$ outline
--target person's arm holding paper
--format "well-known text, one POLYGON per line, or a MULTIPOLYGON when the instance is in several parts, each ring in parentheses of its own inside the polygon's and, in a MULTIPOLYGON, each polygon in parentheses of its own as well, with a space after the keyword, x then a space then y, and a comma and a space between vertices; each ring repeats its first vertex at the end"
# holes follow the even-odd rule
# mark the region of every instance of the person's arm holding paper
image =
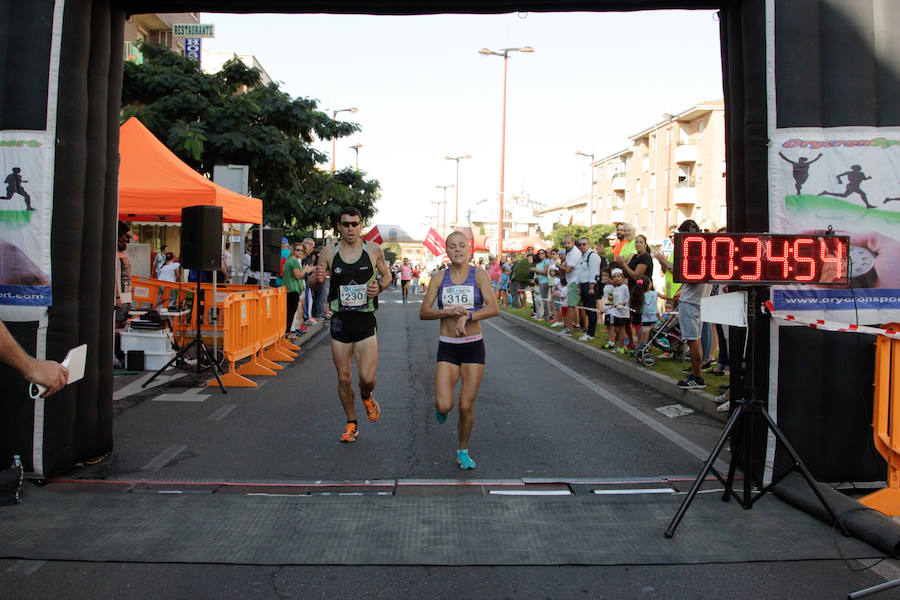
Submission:
POLYGON ((68 379, 68 369, 55 361, 39 360, 28 355, 15 340, 7 329, 4 323, 0 320, 0 360, 17 370, 27 381, 38 384, 46 388, 41 397, 47 397, 63 388, 66 384, 68 379))

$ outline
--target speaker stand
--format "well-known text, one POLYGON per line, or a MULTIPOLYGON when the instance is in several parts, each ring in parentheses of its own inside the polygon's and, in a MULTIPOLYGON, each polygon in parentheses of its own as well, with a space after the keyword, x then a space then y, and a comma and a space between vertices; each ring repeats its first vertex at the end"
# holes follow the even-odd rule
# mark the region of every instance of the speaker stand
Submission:
POLYGON ((184 364, 184 357, 191 348, 196 346, 196 362, 198 374, 202 372, 201 357, 205 357, 214 375, 223 394, 228 394, 217 369, 221 369, 202 339, 202 334, 200 326, 201 316, 205 313, 205 308, 201 301, 201 271, 197 270, 197 287, 195 301, 197 306, 195 327, 196 335, 190 343, 178 350, 175 356, 151 376, 141 387, 145 388, 166 369, 175 363, 184 364))

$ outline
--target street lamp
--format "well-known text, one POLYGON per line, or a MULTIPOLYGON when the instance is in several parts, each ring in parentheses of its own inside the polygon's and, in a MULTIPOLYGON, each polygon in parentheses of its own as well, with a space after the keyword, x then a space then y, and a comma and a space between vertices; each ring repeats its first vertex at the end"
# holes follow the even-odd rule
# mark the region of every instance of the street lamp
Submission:
POLYGON ((355 150, 356 156, 356 169, 358 172, 359 168, 359 150, 362 146, 362 144, 358 143, 348 147, 351 149, 355 150))
POLYGON ((435 188, 439 189, 443 189, 443 222, 442 235, 446 238, 446 224, 447 226, 446 217, 446 206, 447 202, 446 197, 446 191, 448 188, 452 188, 456 187, 452 184, 447 185, 436 185, 435 188))
POLYGON ((668 149, 666 173, 667 173, 666 188, 665 228, 664 231, 665 235, 668 235, 670 223, 670 207, 672 191, 672 148, 673 144, 672 127, 675 117, 669 113, 663 113, 662 117, 669 120, 667 132, 667 139, 668 149))
MULTIPOLYGON (((333 120, 335 120, 337 115, 342 112, 347 112, 356 113, 359 109, 355 107, 350 108, 333 110, 333 120)), ((333 145, 331 172, 333 173, 335 170, 336 143, 336 138, 334 135, 332 137, 333 145)))
POLYGON ((500 206, 498 228, 498 259, 502 256, 504 215, 504 204, 505 160, 506 124, 506 104, 508 55, 511 52, 534 53, 534 49, 529 46, 517 48, 504 48, 496 51, 485 48, 479 49, 478 53, 484 56, 499 56, 503 58, 504 62, 503 96, 502 123, 501 164, 500 191, 499 202, 500 206))
POLYGON ((456 161, 456 190, 455 213, 454 224, 457 225, 458 223, 458 211, 459 189, 459 164, 460 160, 465 159, 470 159, 472 155, 467 155, 463 156, 459 156, 453 157, 449 156, 445 156, 445 160, 452 160, 456 161))
POLYGON ((580 151, 576 151, 576 155, 587 157, 591 159, 589 176, 590 184, 589 216, 589 231, 593 225, 593 167, 595 158, 595 154, 585 153, 580 151))

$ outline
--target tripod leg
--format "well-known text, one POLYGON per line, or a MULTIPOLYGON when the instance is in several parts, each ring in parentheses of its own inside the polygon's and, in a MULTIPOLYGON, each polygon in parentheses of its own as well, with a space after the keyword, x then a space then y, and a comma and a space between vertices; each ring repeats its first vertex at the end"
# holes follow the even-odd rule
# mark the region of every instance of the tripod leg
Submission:
POLYGON ((822 494, 820 489, 800 457, 791 445, 786 437, 765 409, 760 410, 765 418, 770 429, 776 437, 776 439, 782 443, 791 456, 795 463, 795 467, 799 468, 802 474, 809 486, 834 522, 838 524, 845 537, 850 535, 843 524, 838 518, 822 494))
POLYGON ((723 432, 716 444, 712 452, 705 462, 690 491, 683 501, 664 534, 666 538, 673 538, 675 531, 697 493, 707 474, 712 470, 712 466, 723 448, 727 440, 741 413, 741 409, 734 411, 723 432))
POLYGON ((197 340, 195 340, 190 343, 179 350, 174 357, 161 368, 157 370, 151 378, 144 382, 141 387, 144 388, 148 385, 159 375, 166 369, 170 366, 177 361, 181 360, 183 356, 189 348, 195 344, 197 340))
POLYGON ((854 600, 861 598, 889 589, 900 586, 900 579, 895 579, 890 581, 857 591, 849 594, 848 597, 849 600, 854 600))
MULTIPOLYGON (((217 363, 214 360, 205 344, 201 341, 199 344, 199 347, 205 355, 209 363, 213 373, 223 394, 228 393, 219 375, 217 363)), ((199 364, 199 357, 198 362, 199 364)))

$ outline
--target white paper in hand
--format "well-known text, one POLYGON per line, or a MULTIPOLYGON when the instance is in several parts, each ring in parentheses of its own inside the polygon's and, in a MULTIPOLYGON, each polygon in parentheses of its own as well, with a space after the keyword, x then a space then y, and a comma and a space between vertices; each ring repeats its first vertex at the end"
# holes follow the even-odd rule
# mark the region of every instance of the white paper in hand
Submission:
MULTIPOLYGON (((67 385, 75 382, 83 378, 86 360, 87 350, 87 345, 83 344, 70 350, 61 364, 68 369, 68 374, 67 385)), ((29 387, 29 391, 31 398, 38 398, 47 388, 38 384, 32 383, 29 387)))

